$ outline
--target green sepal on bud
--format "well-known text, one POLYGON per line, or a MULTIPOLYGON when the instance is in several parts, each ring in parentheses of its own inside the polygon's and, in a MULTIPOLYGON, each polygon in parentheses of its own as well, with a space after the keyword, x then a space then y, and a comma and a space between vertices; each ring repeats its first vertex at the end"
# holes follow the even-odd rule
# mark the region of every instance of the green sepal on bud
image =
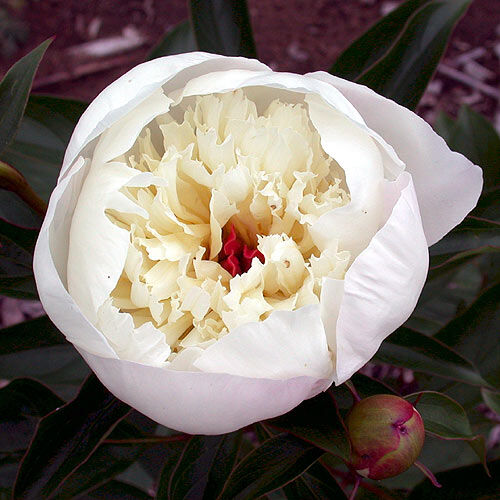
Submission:
POLYGON ((422 418, 412 404, 397 396, 380 394, 366 398, 355 403, 347 417, 346 423, 352 447, 351 464, 358 474, 371 479, 379 480, 395 476, 407 470, 417 460, 423 445, 425 436, 422 418))

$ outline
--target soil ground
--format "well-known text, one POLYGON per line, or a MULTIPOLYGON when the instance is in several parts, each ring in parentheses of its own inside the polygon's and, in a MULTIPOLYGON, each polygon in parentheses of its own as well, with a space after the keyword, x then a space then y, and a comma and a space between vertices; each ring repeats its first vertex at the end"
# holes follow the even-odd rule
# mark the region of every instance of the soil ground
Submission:
MULTIPOLYGON (((36 92, 90 100, 112 81, 142 60, 165 31, 189 15, 185 0, 0 0, 0 56, 0 74, 4 73, 10 64, 48 37, 56 36, 41 65, 35 83, 36 92), (126 26, 136 30, 144 40, 144 44, 139 48, 91 63, 79 66, 74 57, 70 57, 71 49, 89 41, 119 35, 126 26), (74 73, 88 73, 78 78, 74 73)), ((392 7, 398 5, 402 1, 366 0, 248 0, 259 58, 274 69, 302 73, 317 70, 326 70, 340 53, 347 46, 392 7)), ((500 52, 500 0, 475 0, 455 31, 443 62, 460 73, 458 80, 438 71, 420 106, 419 113, 432 123, 437 109, 443 109, 455 116, 461 103, 467 103, 489 118, 499 120, 499 99, 488 95, 488 89, 498 92, 500 84, 499 64, 500 52), (479 88, 460 82, 460 75, 464 75, 483 85, 479 88)))

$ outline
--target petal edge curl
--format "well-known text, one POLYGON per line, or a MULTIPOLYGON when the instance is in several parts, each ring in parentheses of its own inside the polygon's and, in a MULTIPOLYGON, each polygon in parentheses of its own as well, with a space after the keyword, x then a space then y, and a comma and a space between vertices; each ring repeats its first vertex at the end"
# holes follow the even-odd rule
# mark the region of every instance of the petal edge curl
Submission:
POLYGON ((404 107, 376 93, 367 87, 348 81, 324 72, 314 72, 306 75, 319 80, 329 83, 341 91, 360 113, 368 126, 383 137, 395 150, 400 158, 406 163, 408 171, 412 174, 428 246, 437 242, 454 227, 459 224, 476 205, 482 188, 482 170, 459 153, 452 152, 441 137, 432 129, 430 125, 417 115, 404 107))
POLYGON ((292 409, 305 399, 312 398, 331 384, 331 380, 319 379, 311 377, 299 377, 283 380, 276 380, 261 378, 248 378, 225 374, 168 370, 123 360, 99 357, 81 350, 79 351, 104 385, 116 396, 159 423, 176 430, 193 434, 222 434, 241 428, 254 422, 283 414, 292 409))
MULTIPOLYGON (((400 189, 400 195, 386 223, 374 237, 367 248, 360 254, 346 273, 343 298, 341 303, 336 324, 334 353, 336 353, 335 384, 341 384, 373 357, 383 340, 409 317, 415 306, 425 281, 428 267, 428 251, 420 217, 418 205, 411 177, 408 173, 403 173, 394 183, 386 183, 387 198, 394 199, 394 188, 400 189)), ((327 331, 327 336, 331 342, 332 333, 327 331)), ((328 300, 326 293, 322 300, 328 300)))

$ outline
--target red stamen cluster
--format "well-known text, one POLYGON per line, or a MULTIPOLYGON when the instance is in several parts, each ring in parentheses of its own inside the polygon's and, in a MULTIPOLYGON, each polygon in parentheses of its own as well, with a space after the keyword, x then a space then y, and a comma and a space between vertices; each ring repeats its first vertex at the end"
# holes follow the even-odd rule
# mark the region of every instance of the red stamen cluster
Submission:
POLYGON ((251 248, 239 239, 233 226, 232 225, 230 231, 223 241, 223 245, 219 257, 219 262, 224 269, 225 269, 233 276, 246 272, 250 269, 252 260, 256 256, 263 264, 264 260, 264 255, 257 249, 251 248))

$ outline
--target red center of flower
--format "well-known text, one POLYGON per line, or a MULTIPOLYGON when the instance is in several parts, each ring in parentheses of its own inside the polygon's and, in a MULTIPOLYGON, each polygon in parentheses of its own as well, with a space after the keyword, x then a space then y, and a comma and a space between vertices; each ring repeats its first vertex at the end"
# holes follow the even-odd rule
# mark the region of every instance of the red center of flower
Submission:
POLYGON ((239 238, 233 226, 232 225, 230 231, 223 239, 223 245, 219 257, 219 262, 224 269, 225 269, 233 276, 246 272, 250 269, 253 257, 257 257, 263 264, 264 260, 264 256, 257 248, 251 248, 239 238))

